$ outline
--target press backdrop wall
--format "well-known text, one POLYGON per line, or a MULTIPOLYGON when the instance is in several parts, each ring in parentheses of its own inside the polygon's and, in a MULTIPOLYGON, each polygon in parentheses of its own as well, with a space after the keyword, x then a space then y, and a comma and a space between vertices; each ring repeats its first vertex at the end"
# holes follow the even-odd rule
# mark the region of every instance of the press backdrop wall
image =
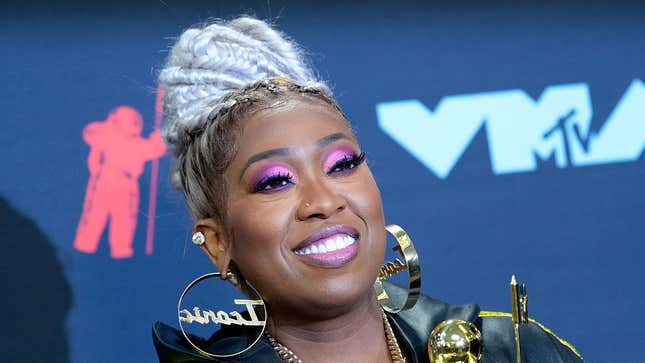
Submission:
POLYGON ((7 361, 134 362, 155 361, 150 329, 156 319, 176 325, 176 300, 187 281, 213 268, 189 240, 191 223, 179 194, 169 187, 169 154, 158 159, 158 181, 152 176, 153 161, 130 160, 132 168, 143 167, 143 174, 118 195, 139 192, 138 213, 120 228, 135 227, 132 258, 113 259, 109 251, 108 230, 120 222, 108 222, 95 253, 81 253, 73 245, 90 179, 91 148, 83 138, 83 129, 92 122, 103 121, 116 106, 130 106, 143 116, 143 137, 149 137, 155 126, 156 76, 172 41, 186 27, 215 17, 230 18, 244 12, 270 19, 307 48, 319 73, 333 85, 337 97, 357 131, 382 192, 388 222, 401 224, 410 233, 421 256, 424 293, 455 304, 476 302, 488 310, 510 311, 507 283, 513 273, 528 285, 531 315, 574 344, 589 362, 635 361, 643 352, 643 274, 645 231, 645 165, 642 157, 645 139, 645 7, 637 3, 547 2, 521 5, 465 3, 448 5, 429 2, 381 1, 370 2, 166 1, 140 2, 6 2, 2 4, 0 102, 3 113, 0 132, 0 210, 3 326, 0 330, 7 361), (147 238, 153 243, 150 255, 146 253, 147 238), (151 208, 151 189, 157 193, 151 208))

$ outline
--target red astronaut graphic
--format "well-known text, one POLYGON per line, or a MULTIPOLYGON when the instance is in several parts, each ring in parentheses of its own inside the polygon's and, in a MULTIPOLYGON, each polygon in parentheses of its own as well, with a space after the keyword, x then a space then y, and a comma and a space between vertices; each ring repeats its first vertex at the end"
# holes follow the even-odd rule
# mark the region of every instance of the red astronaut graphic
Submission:
POLYGON ((165 153, 166 147, 158 131, 153 131, 148 138, 142 137, 143 120, 139 112, 130 106, 118 106, 109 115, 107 120, 89 123, 83 130, 83 139, 90 147, 88 159, 89 178, 82 213, 73 245, 79 251, 86 253, 95 253, 104 230, 109 220, 109 230, 108 239, 111 257, 116 259, 127 258, 133 255, 133 240, 136 227, 140 196, 138 180, 147 161, 158 159, 165 153))

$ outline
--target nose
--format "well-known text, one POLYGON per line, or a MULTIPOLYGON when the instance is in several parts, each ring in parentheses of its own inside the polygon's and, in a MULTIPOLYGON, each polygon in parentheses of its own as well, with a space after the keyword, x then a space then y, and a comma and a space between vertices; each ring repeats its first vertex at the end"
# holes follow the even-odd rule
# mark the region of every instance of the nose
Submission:
POLYGON ((297 218, 302 221, 314 218, 326 219, 343 210, 347 207, 347 202, 345 198, 326 181, 318 179, 309 180, 303 187, 303 181, 301 180, 302 191, 299 206, 297 212, 297 218))

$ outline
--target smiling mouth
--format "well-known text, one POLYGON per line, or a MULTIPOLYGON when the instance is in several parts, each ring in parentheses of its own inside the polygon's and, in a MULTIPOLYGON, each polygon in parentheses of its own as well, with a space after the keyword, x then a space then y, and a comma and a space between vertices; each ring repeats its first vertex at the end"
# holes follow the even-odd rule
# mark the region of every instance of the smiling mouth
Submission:
POLYGON ((322 230, 313 234, 292 250, 300 259, 306 263, 324 267, 340 267, 352 260, 358 253, 360 237, 357 231, 353 227, 341 225, 337 225, 322 230))
POLYGON ((329 238, 323 239, 309 245, 309 246, 299 249, 293 251, 299 255, 308 255, 315 254, 332 252, 341 250, 351 245, 356 243, 357 239, 351 236, 343 234, 338 234, 329 238))

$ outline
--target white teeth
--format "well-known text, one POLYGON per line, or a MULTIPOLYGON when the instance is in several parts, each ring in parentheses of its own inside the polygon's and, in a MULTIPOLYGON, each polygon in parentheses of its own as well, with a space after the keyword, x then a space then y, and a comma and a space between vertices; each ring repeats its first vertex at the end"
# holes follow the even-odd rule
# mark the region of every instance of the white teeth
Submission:
POLYGON ((340 249, 347 247, 350 243, 351 245, 351 237, 347 236, 343 236, 337 240, 337 245, 339 245, 339 249, 340 249))
POLYGON ((335 241, 337 239, 328 239, 325 243, 326 250, 332 252, 330 251, 334 251, 338 249, 336 244, 335 241))
POLYGON ((303 249, 295 251, 296 254, 301 255, 307 255, 311 254, 324 253, 336 251, 344 248, 352 244, 356 241, 352 236, 346 235, 338 235, 338 236, 324 240, 309 246, 303 249))
POLYGON ((344 244, 343 239, 342 237, 338 237, 334 239, 332 243, 333 243, 334 247, 335 250, 339 250, 345 247, 342 245, 344 244))
POLYGON ((338 237, 334 239, 335 248, 337 249, 341 249, 345 247, 344 238, 345 237, 338 237))

